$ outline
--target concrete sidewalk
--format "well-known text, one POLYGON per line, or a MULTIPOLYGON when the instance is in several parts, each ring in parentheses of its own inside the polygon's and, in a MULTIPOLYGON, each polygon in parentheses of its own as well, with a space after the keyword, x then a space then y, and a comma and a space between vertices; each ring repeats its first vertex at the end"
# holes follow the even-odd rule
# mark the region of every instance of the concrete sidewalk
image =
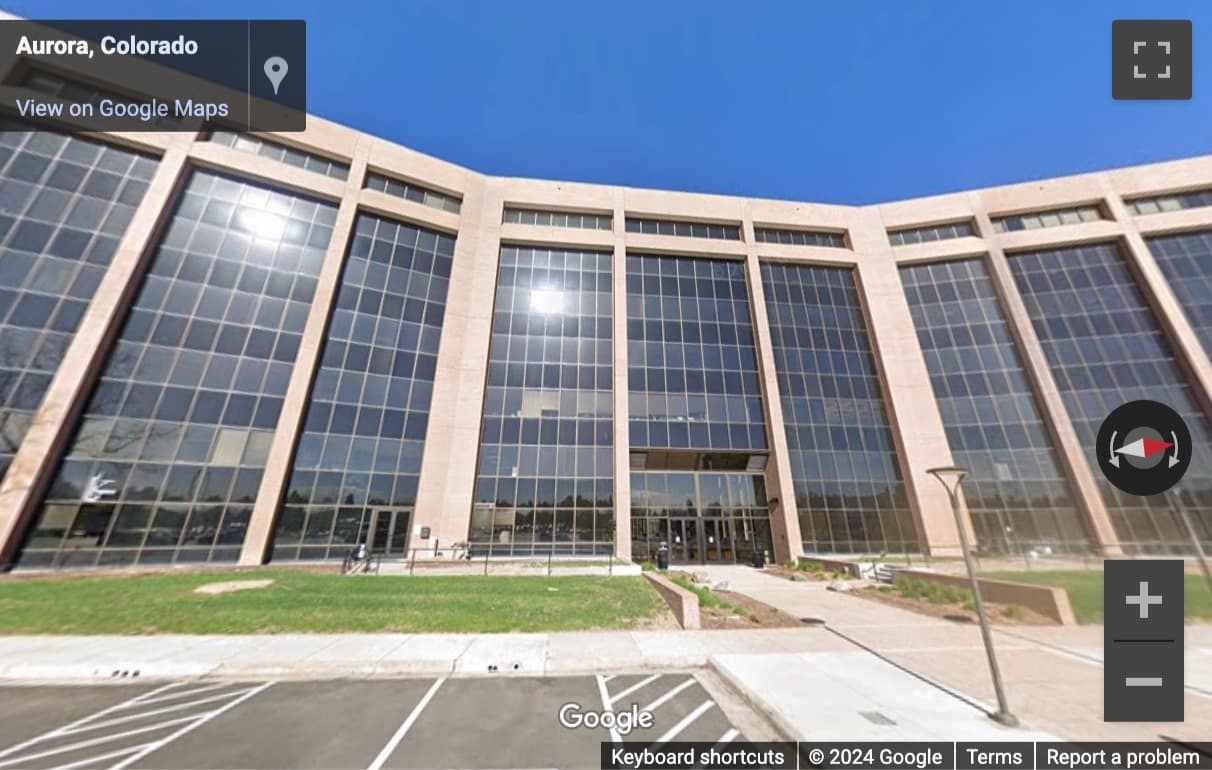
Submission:
MULTIPOLYGON (((1156 740, 1159 732, 1181 739, 1206 740, 1212 720, 1212 624, 1186 626, 1185 653, 1187 690, 1185 724, 1109 723, 1102 722, 1102 626, 1018 626, 995 628, 995 644, 1011 710, 1025 722, 1070 739, 1156 740)), ((727 580, 731 588, 798 617, 812 617, 825 621, 827 630, 850 651, 861 650, 907 670, 974 703, 988 705, 996 702, 979 628, 974 624, 957 624, 866 599, 828 590, 824 582, 794 582, 744 567, 712 566, 695 569, 707 573, 712 582, 727 580)), ((828 667, 833 658, 802 655, 812 667, 828 667)))
POLYGON ((711 656, 726 653, 792 653, 842 649, 846 645, 819 628, 720 631, 646 631, 513 634, 342 634, 95 636, 0 636, 0 681, 84 681, 195 677, 203 676, 273 678, 463 675, 558 675, 703 668, 711 656))

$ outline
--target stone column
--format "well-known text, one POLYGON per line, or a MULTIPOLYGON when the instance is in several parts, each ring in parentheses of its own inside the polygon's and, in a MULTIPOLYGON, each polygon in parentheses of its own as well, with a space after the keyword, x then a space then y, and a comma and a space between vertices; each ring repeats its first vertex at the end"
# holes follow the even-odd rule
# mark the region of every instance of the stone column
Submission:
POLYGON ((783 414, 781 396, 773 352, 773 346, 752 217, 746 204, 743 225, 743 235, 747 248, 745 268, 763 399, 768 444, 770 451, 765 473, 768 502, 777 499, 777 504, 771 504, 770 520, 775 559, 779 564, 803 554, 802 536, 790 465, 790 459, 783 414))
POLYGON ((483 406, 499 258, 504 199, 503 185, 500 179, 469 177, 463 200, 439 352, 414 519, 415 526, 429 526, 440 550, 468 538, 480 441, 483 406))
MULTIPOLYGON (((961 549, 949 498, 943 486, 926 472, 928 468, 953 465, 953 459, 892 249, 888 243, 882 219, 875 210, 859 209, 850 216, 850 238, 857 256, 856 283, 868 326, 868 335, 882 387, 890 427, 909 501, 918 529, 918 538, 924 550, 933 555, 961 555, 961 549)), ((974 537, 965 502, 960 509, 970 542, 974 537)))
POLYGON ((329 317, 338 292, 351 233, 356 219, 359 196, 365 176, 370 144, 368 137, 361 137, 355 147, 333 229, 285 396, 281 415, 271 444, 271 448, 239 559, 241 565, 265 564, 269 559, 278 512, 292 470, 295 450, 307 413, 312 383, 324 347, 329 317))
POLYGON ((613 214, 613 335, 614 475, 615 551, 616 558, 630 560, 632 556, 629 423, 630 414, 629 401, 627 309, 626 233, 625 228, 625 197, 622 189, 616 189, 613 214))

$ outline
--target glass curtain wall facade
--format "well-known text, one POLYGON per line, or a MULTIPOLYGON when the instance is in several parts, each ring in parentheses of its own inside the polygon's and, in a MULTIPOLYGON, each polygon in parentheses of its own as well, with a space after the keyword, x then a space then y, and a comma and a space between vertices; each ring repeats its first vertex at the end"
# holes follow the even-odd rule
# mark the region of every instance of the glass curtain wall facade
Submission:
POLYGON ((637 558, 652 558, 660 542, 669 542, 674 560, 736 560, 756 548, 769 549, 769 519, 762 475, 768 450, 755 345, 743 262, 729 260, 628 254, 627 267, 629 392, 632 477, 632 549, 637 558))
POLYGON ((1088 449, 1091 468, 1097 469, 1096 434, 1106 414, 1125 402, 1147 398, 1168 404, 1180 414, 1191 430, 1193 445, 1191 467, 1180 485, 1181 497, 1177 502, 1168 496, 1136 497, 1119 491, 1095 471, 1111 520, 1126 551, 1153 552, 1186 549, 1188 538, 1170 507, 1174 502, 1187 508, 1205 538, 1212 537, 1212 472, 1206 460, 1212 437, 1152 312, 1115 243, 1108 243, 1037 251, 1010 256, 1010 266, 1080 440, 1088 449))
POLYGON ((127 150, 45 131, 31 131, 27 125, 0 118, 0 481, 4 476, 96 290, 157 165, 155 160, 127 150))
POLYGON ((766 263, 761 268, 789 453, 789 460, 804 549, 808 552, 849 552, 867 553, 917 551, 917 536, 887 418, 878 377, 852 269, 766 263))
POLYGON ((496 555, 569 554, 612 554, 614 545, 613 479, 613 386, 612 253, 504 245, 500 253, 475 496, 470 529, 472 552, 496 555))
POLYGON ((1089 549, 1084 519, 1076 508, 1031 389, 985 262, 979 258, 900 267, 901 277, 954 461, 969 470, 964 492, 978 547, 983 553, 1021 552, 1029 549, 1063 551, 1089 549))
POLYGON ((77 566, 235 561, 247 527, 335 216, 335 207, 203 171, 193 171, 188 180, 115 345, 109 355, 20 559, 23 566, 77 566))
POLYGON ((1146 243, 1158 263, 1198 337, 1205 352, 1212 358, 1212 229, 1194 232, 1147 238, 1146 243))
POLYGON ((356 221, 319 367, 316 374, 281 513, 275 527, 273 560, 341 559, 354 544, 363 542, 372 550, 403 555, 408 548, 454 251, 455 236, 363 213, 356 221))

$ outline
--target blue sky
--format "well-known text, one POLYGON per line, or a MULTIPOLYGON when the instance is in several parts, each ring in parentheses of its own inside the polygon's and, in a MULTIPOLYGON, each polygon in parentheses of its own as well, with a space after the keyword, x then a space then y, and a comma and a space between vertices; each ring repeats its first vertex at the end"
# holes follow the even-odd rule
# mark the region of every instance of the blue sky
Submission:
POLYGON ((209 0, 205 3, 168 3, 158 0, 0 0, 0 6, 29 18, 305 18, 308 23, 310 112, 486 173, 849 204, 862 204, 1209 153, 1212 146, 1212 3, 1195 1, 1035 0, 988 2, 969 0, 607 0, 343 0, 209 0), (1116 102, 1110 98, 1110 28, 1113 18, 1192 18, 1195 68, 1193 100, 1185 102, 1116 102))

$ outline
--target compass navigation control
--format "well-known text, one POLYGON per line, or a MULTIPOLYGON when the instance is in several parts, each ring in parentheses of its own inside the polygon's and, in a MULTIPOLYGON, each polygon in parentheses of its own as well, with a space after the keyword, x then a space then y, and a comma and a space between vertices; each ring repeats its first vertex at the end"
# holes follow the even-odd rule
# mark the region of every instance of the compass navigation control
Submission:
POLYGON ((1099 465, 1104 475, 1114 486, 1127 493, 1140 496, 1149 496, 1162 493, 1174 486, 1185 473, 1190 461, 1191 443, 1189 430, 1180 416, 1168 406, 1151 400, 1138 400, 1121 405, 1104 420, 1098 433, 1096 450, 1099 465))

